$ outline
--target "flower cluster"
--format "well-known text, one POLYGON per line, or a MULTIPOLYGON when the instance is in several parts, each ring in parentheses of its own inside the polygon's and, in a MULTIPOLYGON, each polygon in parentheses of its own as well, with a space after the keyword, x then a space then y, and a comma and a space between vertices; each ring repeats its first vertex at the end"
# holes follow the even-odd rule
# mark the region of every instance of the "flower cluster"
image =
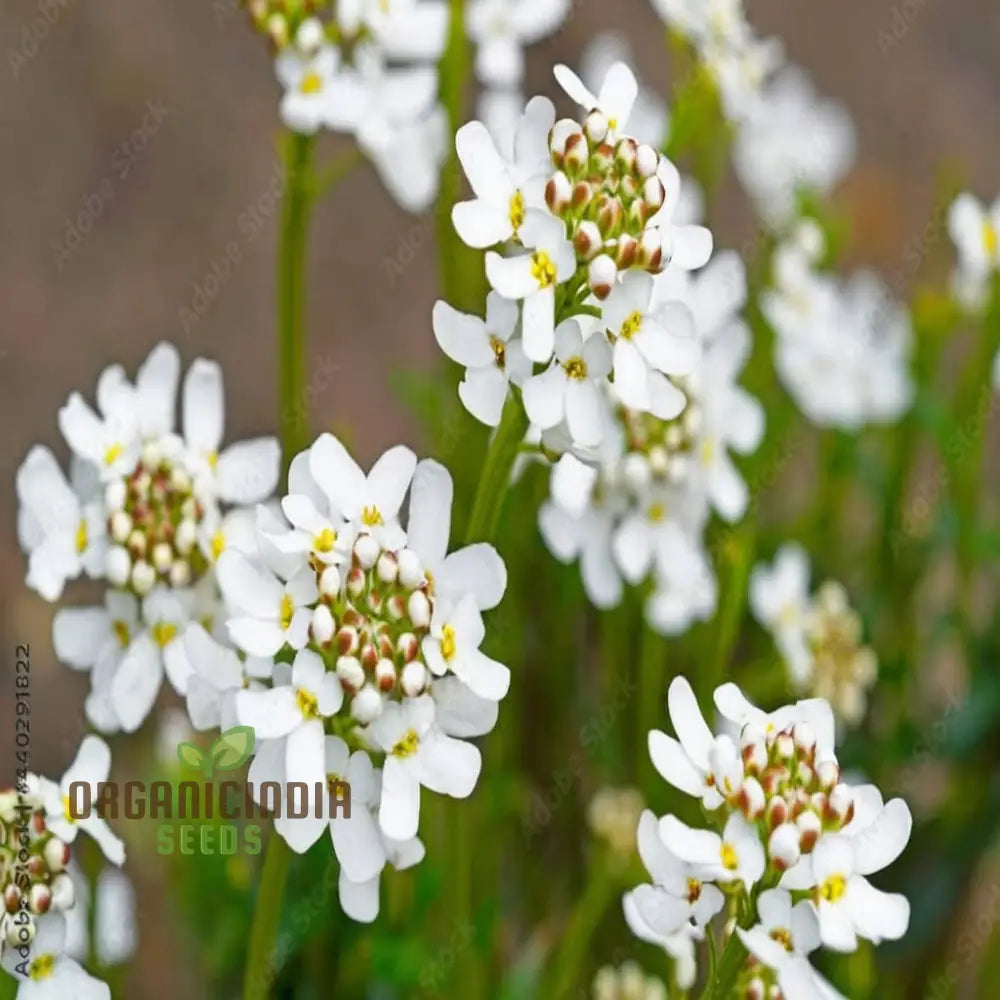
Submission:
POLYGON ((776 253, 774 268, 775 287, 762 293, 761 308, 776 334, 775 365, 780 379, 805 416, 815 424, 854 431, 868 424, 893 422, 906 412, 912 402, 913 384, 908 365, 913 336, 907 308, 896 302, 880 279, 873 272, 859 272, 846 281, 816 269, 816 261, 823 248, 815 226, 806 222, 776 253))
POLYGON ((628 961, 617 967, 607 966, 600 969, 594 979, 592 994, 593 1000, 667 1000, 667 989, 662 981, 652 976, 647 976, 636 962, 628 961))
POLYGON ((296 852, 306 851, 326 830, 341 866, 340 895, 345 913, 368 922, 377 915, 379 876, 387 862, 399 869, 419 862, 425 850, 417 837, 421 786, 460 799, 472 793, 481 768, 480 750, 466 740, 490 732, 509 685, 509 669, 480 651, 486 634, 482 613, 498 605, 506 586, 505 565, 490 544, 476 544, 447 553, 453 480, 445 469, 431 460, 419 462, 405 446, 391 449, 365 474, 334 436, 325 434, 292 461, 280 517, 267 507, 258 507, 255 546, 250 552, 229 548, 218 560, 218 576, 227 611, 228 650, 193 624, 184 637, 199 682, 188 689, 189 711, 196 724, 215 725, 223 718, 254 727, 257 743, 249 778, 258 792, 266 782, 304 782, 310 793, 306 817, 277 816, 274 826, 296 852), (345 780, 351 788, 350 816, 329 805, 326 790, 345 780), (399 521, 409 493, 407 528, 399 521))
POLYGON ((832 581, 824 582, 813 596, 809 594, 809 563, 807 554, 797 545, 786 544, 777 554, 772 566, 758 565, 751 574, 749 600, 756 619, 771 632, 788 668, 792 682, 799 690, 824 699, 830 703, 838 719, 849 725, 857 725, 864 716, 867 705, 867 692, 877 680, 878 666, 875 652, 862 642, 862 623, 859 615, 850 607, 844 586, 832 581))
POLYGON ((805 700, 768 714, 752 705, 731 682, 715 691, 715 704, 730 731, 715 736, 702 717, 689 683, 676 677, 668 691, 668 708, 678 738, 656 730, 649 734, 649 749, 655 768, 671 785, 701 801, 712 829, 693 829, 671 814, 658 820, 652 812, 643 813, 638 832, 640 853, 653 881, 629 892, 623 900, 626 919, 636 936, 676 953, 678 936, 696 939, 730 899, 739 915, 735 929, 750 954, 731 995, 757 999, 779 995, 788 1000, 817 996, 830 989, 812 969, 806 956, 821 945, 836 951, 855 951, 860 937, 877 943, 902 937, 910 919, 907 899, 875 889, 865 877, 885 868, 899 856, 908 841, 912 823, 909 809, 900 798, 886 803, 873 785, 851 786, 842 781, 834 747, 834 719, 828 703, 820 699, 805 700))
POLYGON ((439 0, 350 0, 322 0, 305 4, 283 0, 250 0, 248 7, 253 25, 271 39, 277 52, 275 71, 284 92, 280 109, 282 122, 295 133, 311 135, 324 128, 353 135, 395 200, 406 209, 417 212, 427 207, 436 195, 439 171, 446 152, 446 116, 437 99, 437 61, 444 49, 448 23, 448 4, 439 0))
POLYGON ((96 736, 85 737, 74 761, 58 784, 29 772, 18 788, 0 792, 0 955, 4 969, 23 985, 17 995, 34 1000, 52 1000, 69 996, 83 1000, 111 1000, 107 985, 89 976, 69 954, 72 949, 67 941, 67 917, 73 915, 78 893, 71 872, 71 844, 81 828, 96 840, 107 858, 119 867, 124 862, 124 845, 95 813, 78 819, 69 817, 69 786, 79 782, 89 783, 95 795, 97 784, 107 779, 110 768, 110 753, 106 744, 96 736))
POLYGON ((141 366, 133 385, 119 365, 104 370, 97 387, 97 413, 75 392, 58 414, 60 428, 73 453, 72 475, 68 482, 51 451, 42 445, 33 448, 17 473, 20 541, 29 556, 28 584, 50 602, 60 599, 66 581, 85 573, 110 585, 103 606, 59 610, 52 626, 57 657, 76 669, 91 669, 92 692, 87 702, 87 718, 102 732, 135 731, 150 711, 165 673, 182 694, 191 669, 179 639, 188 621, 215 622, 218 600, 213 564, 229 542, 253 529, 250 512, 236 506, 268 498, 277 484, 280 453, 274 438, 262 438, 221 449, 224 418, 222 375, 219 365, 199 358, 188 371, 183 384, 183 435, 173 430, 180 363, 176 349, 160 343, 141 366))

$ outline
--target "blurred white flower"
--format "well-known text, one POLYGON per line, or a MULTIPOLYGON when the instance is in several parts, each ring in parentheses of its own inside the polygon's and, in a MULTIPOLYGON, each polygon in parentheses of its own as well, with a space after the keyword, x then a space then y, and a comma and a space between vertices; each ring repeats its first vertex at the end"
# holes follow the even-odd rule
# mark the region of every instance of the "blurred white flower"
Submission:
POLYGON ((570 0, 470 0, 466 12, 467 33, 477 47, 475 63, 476 75, 482 84, 489 87, 514 87, 522 81, 524 70, 523 48, 558 30, 570 8, 570 0))
POLYGON ((971 193, 966 192, 958 196, 950 208, 948 218, 948 230, 957 251, 958 261, 953 280, 957 296, 962 304, 973 310, 980 310, 985 304, 991 276, 1000 270, 1000 197, 989 207, 985 206, 971 193))

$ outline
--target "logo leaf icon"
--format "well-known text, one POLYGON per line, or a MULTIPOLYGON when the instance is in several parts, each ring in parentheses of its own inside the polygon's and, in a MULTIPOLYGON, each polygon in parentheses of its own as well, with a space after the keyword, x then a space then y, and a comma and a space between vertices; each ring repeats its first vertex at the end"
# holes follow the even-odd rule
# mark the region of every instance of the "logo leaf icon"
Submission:
POLYGON ((252 726, 241 725, 230 728, 221 734, 212 744, 209 751, 214 768, 220 771, 234 770, 240 767, 252 756, 255 742, 255 732, 252 726))
POLYGON ((207 760, 205 753, 197 746, 188 742, 181 742, 178 746, 177 752, 180 762, 187 767, 197 770, 203 770, 207 760))

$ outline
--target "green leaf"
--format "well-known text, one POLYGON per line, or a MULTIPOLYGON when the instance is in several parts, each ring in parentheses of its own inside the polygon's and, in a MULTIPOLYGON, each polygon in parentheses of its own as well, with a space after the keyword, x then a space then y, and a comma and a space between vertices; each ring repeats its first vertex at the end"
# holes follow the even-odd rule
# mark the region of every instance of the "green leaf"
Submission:
POLYGON ((187 767, 198 770, 202 770, 207 759, 205 754, 200 748, 193 744, 188 742, 181 742, 178 746, 177 752, 180 762, 187 767))
POLYGON ((215 770, 222 771, 234 770, 240 767, 249 759, 253 752, 255 739, 254 727, 244 725, 230 728, 221 734, 213 743, 209 751, 215 770))

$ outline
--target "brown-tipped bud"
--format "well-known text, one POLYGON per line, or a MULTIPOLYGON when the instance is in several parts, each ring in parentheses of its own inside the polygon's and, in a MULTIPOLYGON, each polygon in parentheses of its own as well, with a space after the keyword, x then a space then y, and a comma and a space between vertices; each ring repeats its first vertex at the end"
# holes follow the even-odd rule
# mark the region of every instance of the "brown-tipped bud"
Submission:
POLYGON ((765 815, 768 828, 773 829, 786 822, 788 815, 788 810, 786 802, 779 796, 773 796, 767 803, 765 815))
POLYGON ((630 202, 628 208, 626 217, 628 226, 634 231, 643 232, 648 218, 648 212, 643 201, 637 199, 630 202))
POLYGON ((659 167, 660 155, 655 148, 647 144, 640 144, 636 150, 635 169, 637 174, 643 178, 649 178, 655 175, 659 167))
POLYGON ((564 169, 571 176, 579 172, 588 162, 590 151, 586 138, 581 131, 571 135, 567 138, 564 156, 564 169))
POLYGON ((383 552, 379 557, 376 563, 376 573, 380 581, 384 584, 391 584, 396 581, 398 574, 398 564, 395 555, 390 552, 383 552))
POLYGON ((806 787, 811 786, 815 777, 815 773, 806 760, 800 759, 797 764, 795 773, 796 781, 806 787))
POLYGON ((397 651, 402 658, 403 663, 408 663, 415 659, 419 652, 419 642, 417 638, 413 633, 407 632, 400 636, 397 642, 397 651))
POLYGON ((384 692, 388 692, 395 686, 396 680, 396 668, 390 659, 380 659, 375 668, 375 673, 376 683, 379 689, 384 692))
POLYGON ((28 899, 28 905, 31 912, 37 915, 41 915, 47 913, 51 906, 52 900, 52 894, 48 886, 43 883, 36 883, 30 888, 28 899))
POLYGON ((617 270, 614 260, 606 254, 601 254, 592 260, 588 269, 588 280, 590 288, 597 298, 603 300, 609 295, 614 285, 617 275, 617 270))
POLYGON ((48 840, 43 851, 47 866, 52 873, 58 873, 65 869, 69 862, 71 854, 69 845, 57 837, 53 836, 48 840))
POLYGON ((395 650, 391 636, 384 632, 377 636, 377 647, 381 658, 392 658, 394 654, 395 650))
POLYGON ((341 656, 347 656, 355 654, 359 647, 359 635, 357 629, 352 626, 342 626, 338 631, 336 635, 336 645, 338 652, 341 656))
POLYGON ((832 812, 829 808, 829 803, 828 798, 824 792, 815 792, 810 796, 809 803, 809 808, 816 812, 824 821, 832 818, 832 812))
POLYGON ((591 156, 591 172, 596 175, 610 179, 608 175, 614 163, 615 153, 614 147, 607 143, 603 143, 593 150, 591 156))
POLYGON ((574 210, 579 211, 586 207, 591 201, 594 195, 594 189, 590 183, 585 180, 581 180, 574 185, 572 189, 571 203, 574 210))
POLYGON ((378 652, 375 646, 371 643, 366 643, 362 648, 360 654, 360 659, 363 667, 369 671, 374 670, 379 660, 378 652))
POLYGON ((621 203, 616 197, 604 194, 599 200, 596 221, 603 236, 607 239, 617 236, 625 216, 625 211, 621 203))
POLYGON ((40 834, 44 832, 46 828, 44 812, 37 811, 32 814, 32 816, 30 824, 35 833, 40 834))
POLYGON ((618 143, 615 150, 615 161, 619 168, 623 174, 631 173, 635 169, 637 156, 638 145, 635 140, 629 137, 624 137, 618 143))
POLYGON ((759 977, 752 978, 746 988, 745 996, 746 1000, 766 1000, 767 995, 765 982, 759 977))
POLYGON ((553 174, 546 183, 545 196, 546 203, 553 214, 560 215, 570 206, 573 189, 572 184, 564 172, 560 170, 553 174))
POLYGON ((838 784, 829 792, 828 803, 830 813, 842 823, 848 822, 847 815, 853 815, 854 796, 847 784, 838 784))
POLYGON ((35 879, 42 878, 48 874, 47 866, 44 857, 40 855, 31 855, 28 859, 25 867, 30 876, 35 879))
POLYGON ((346 586, 348 594, 353 598, 360 596, 364 591, 366 583, 366 579, 365 572, 358 566, 353 566, 347 576, 346 586))
POLYGON ((643 185, 642 192, 642 199, 650 216, 663 206, 666 194, 662 181, 656 176, 647 178, 643 185))
POLYGON ((762 786, 754 777, 747 777, 741 784, 738 795, 739 808, 745 817, 753 821, 757 820, 764 812, 766 804, 766 799, 762 786))
POLYGON ((778 871, 785 871, 797 862, 801 856, 801 852, 799 832, 795 826, 789 823, 784 823, 776 827, 772 832, 768 840, 768 854, 774 868, 778 871))
POLYGON ((21 893, 16 884, 9 883, 4 890, 3 897, 5 910, 10 914, 15 914, 20 907, 21 893))
POLYGON ((799 833, 801 853, 810 853, 813 849, 819 838, 822 831, 822 823, 820 817, 811 810, 805 810, 794 820, 799 833))
POLYGON ((344 689, 349 693, 354 693, 362 687, 365 681, 365 673, 360 661, 354 656, 342 656, 337 659, 336 673, 344 689))
POLYGON ((770 766, 762 772, 760 780, 768 796, 778 793, 789 778, 789 772, 787 768, 782 766, 770 766))
POLYGON ((572 119, 566 118, 556 122, 550 134, 549 145, 553 160, 559 166, 564 158, 568 142, 570 137, 581 133, 581 128, 578 122, 572 119))
POLYGON ((383 592, 372 589, 369 593, 367 599, 368 605, 371 611, 378 615, 382 613, 385 602, 385 598, 383 592))
POLYGON ((603 248, 603 242, 600 231, 595 223, 589 220, 580 223, 573 238, 574 248, 579 258, 587 261, 603 248))
POLYGON ((622 199, 629 202, 636 198, 641 189, 639 180, 632 175, 626 175, 621 178, 618 187, 618 193, 622 199))
POLYGON ((615 259, 618 270, 626 270, 630 268, 635 264, 638 254, 638 241, 629 235, 625 234, 618 238, 617 250, 615 259))
POLYGON ((838 764, 833 760, 824 761, 817 765, 816 769, 817 779, 821 788, 825 791, 829 792, 836 786, 839 781, 840 775, 840 769, 838 764))
MULTIPOLYGON (((767 750, 763 741, 754 741, 748 743, 741 748, 741 754, 745 772, 754 773, 761 771, 767 766, 768 760, 767 750)), ((644 248, 642 242, 640 242, 640 260, 643 256, 644 248)))
POLYGON ((406 614, 407 607, 405 597, 401 594, 394 594, 387 600, 385 605, 387 614, 392 620, 397 621, 401 620, 406 614))

